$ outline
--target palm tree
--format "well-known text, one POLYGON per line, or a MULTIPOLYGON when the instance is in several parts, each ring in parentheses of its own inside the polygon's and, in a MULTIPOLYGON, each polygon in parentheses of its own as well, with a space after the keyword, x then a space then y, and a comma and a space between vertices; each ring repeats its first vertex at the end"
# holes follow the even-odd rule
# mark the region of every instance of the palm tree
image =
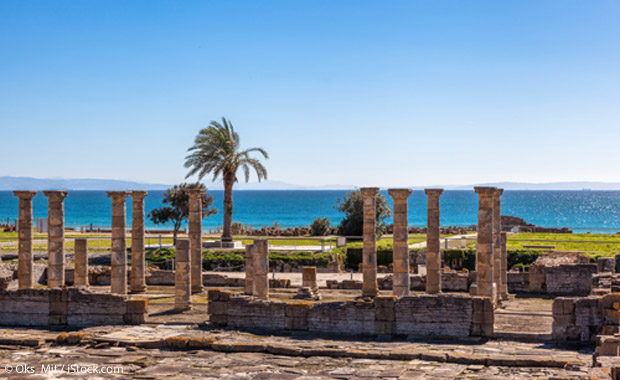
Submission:
POLYGON ((239 137, 229 119, 222 118, 222 123, 212 120, 208 127, 200 130, 194 141, 194 145, 188 149, 189 154, 186 158, 184 166, 191 169, 186 176, 187 178, 197 173, 200 180, 209 173, 213 174, 214 181, 221 176, 224 184, 224 221, 222 241, 232 241, 231 229, 233 208, 232 193, 233 184, 238 181, 237 172, 240 167, 244 170, 245 182, 249 182, 250 168, 253 168, 257 175, 259 182, 263 179, 267 179, 267 171, 263 165, 258 159, 250 157, 250 152, 259 152, 267 160, 269 155, 263 148, 252 148, 240 151, 239 142, 239 137))

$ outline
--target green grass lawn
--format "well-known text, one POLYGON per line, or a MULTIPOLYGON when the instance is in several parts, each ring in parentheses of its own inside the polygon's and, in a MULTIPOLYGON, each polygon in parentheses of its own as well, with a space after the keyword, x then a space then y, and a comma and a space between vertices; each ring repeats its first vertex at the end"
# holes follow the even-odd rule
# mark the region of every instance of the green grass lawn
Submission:
POLYGON ((612 256, 620 252, 620 235, 612 234, 563 234, 541 233, 518 233, 520 234, 509 235, 507 245, 509 250, 522 249, 524 245, 555 245, 554 250, 567 251, 583 251, 591 253, 596 256, 612 256), (514 241, 516 240, 550 240, 548 241, 514 241))

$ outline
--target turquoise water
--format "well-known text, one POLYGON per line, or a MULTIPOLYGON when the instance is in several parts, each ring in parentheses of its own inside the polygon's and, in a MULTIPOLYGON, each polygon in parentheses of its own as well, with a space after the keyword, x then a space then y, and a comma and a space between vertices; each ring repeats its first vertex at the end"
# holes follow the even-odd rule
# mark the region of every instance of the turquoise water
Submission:
MULTIPOLYGON (((570 227, 576 232, 598 232, 615 233, 620 231, 620 191, 506 191, 502 198, 502 214, 517 216, 537 225, 548 227, 570 227)), ((257 227, 272 224, 277 221, 282 227, 307 226, 316 217, 327 217, 336 225, 343 216, 333 207, 338 199, 343 197, 346 191, 235 191, 234 196, 234 208, 233 220, 257 227)), ((71 227, 90 225, 107 226, 111 225, 111 201, 103 191, 70 191, 65 203, 66 226, 71 227)), ((466 226, 477 224, 477 195, 472 191, 446 191, 441 197, 441 224, 466 226)), ((414 191, 409 199, 409 222, 411 226, 424 226, 426 222, 426 197, 423 191, 414 191)), ((9 191, 0 191, 0 220, 17 219, 18 199, 9 191)), ((203 220, 203 227, 207 229, 221 226, 223 191, 210 191, 215 200, 215 206, 220 212, 203 220)), ((34 218, 47 216, 47 199, 40 191, 33 200, 34 218)), ((161 205, 162 191, 150 191, 146 199, 146 212, 161 205)), ((163 228, 147 220, 147 228, 163 228)), ((128 225, 131 220, 130 198, 128 200, 128 225)))

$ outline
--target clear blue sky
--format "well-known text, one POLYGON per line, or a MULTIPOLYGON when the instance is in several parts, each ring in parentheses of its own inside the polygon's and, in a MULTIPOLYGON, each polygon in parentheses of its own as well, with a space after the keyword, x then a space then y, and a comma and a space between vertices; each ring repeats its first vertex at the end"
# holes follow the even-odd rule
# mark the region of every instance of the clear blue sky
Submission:
POLYGON ((1 1, 0 15, 0 175, 46 177, 123 179, 157 183, 177 183, 185 177, 184 156, 199 129, 224 116, 230 118, 241 136, 242 146, 263 146, 272 156, 266 163, 271 179, 305 185, 340 184, 389 186, 475 183, 493 181, 520 181, 539 182, 573 180, 620 181, 620 1, 606 1, 494 1, 316 1, 1 1))

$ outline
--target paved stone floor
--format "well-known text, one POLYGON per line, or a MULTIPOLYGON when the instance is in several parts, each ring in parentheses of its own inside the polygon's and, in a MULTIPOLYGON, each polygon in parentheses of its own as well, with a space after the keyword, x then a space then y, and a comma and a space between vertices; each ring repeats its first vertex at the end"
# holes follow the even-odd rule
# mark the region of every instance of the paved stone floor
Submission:
POLYGON ((22 379, 92 378, 179 379, 296 379, 300 380, 323 379, 540 379, 609 379, 608 370, 592 366, 592 348, 564 348, 542 343, 528 343, 504 340, 422 341, 380 341, 368 339, 322 338, 301 335, 287 336, 266 336, 236 331, 212 329, 207 326, 177 324, 167 325, 152 324, 139 326, 99 326, 65 334, 61 332, 42 329, 0 329, 0 377, 22 379), (209 347, 189 348, 188 341, 209 342, 209 347), (396 356, 403 353, 416 355, 415 359, 405 360, 396 356), (73 341, 69 338, 62 344, 56 344, 60 336, 78 337, 73 341), (39 346, 26 348, 26 344, 39 346))
POLYGON ((20 379, 97 378, 170 379, 289 380, 356 379, 400 379, 405 380, 428 379, 577 379, 608 378, 606 372, 600 369, 573 370, 538 368, 522 368, 442 363, 421 360, 401 361, 321 357, 294 357, 257 353, 226 353, 210 351, 175 351, 152 349, 133 351, 121 347, 91 348, 76 346, 46 346, 38 349, 16 350, 0 349, 0 377, 20 379))

